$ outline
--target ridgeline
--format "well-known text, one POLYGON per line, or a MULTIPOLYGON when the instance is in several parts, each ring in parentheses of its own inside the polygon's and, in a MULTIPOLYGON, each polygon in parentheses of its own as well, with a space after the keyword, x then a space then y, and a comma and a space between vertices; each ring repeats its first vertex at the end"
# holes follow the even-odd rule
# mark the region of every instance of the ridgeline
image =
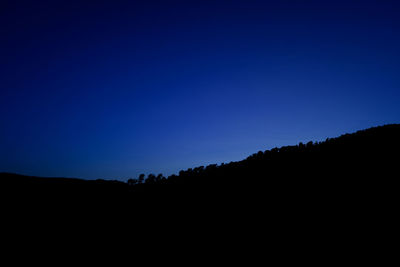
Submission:
POLYGON ((2 194, 11 194, 20 198, 26 196, 30 198, 45 196, 61 198, 80 197, 93 197, 105 199, 122 198, 155 197, 164 199, 180 197, 201 198, 237 198, 282 196, 299 197, 337 195, 348 193, 363 194, 368 190, 391 190, 386 187, 396 180, 397 165, 399 160, 400 136, 400 124, 393 124, 368 129, 319 142, 300 143, 295 146, 286 146, 256 153, 241 161, 218 165, 201 166, 181 171, 177 175, 167 176, 150 174, 146 179, 143 174, 137 179, 131 179, 127 182, 102 180, 88 180, 65 178, 44 178, 5 173, 0 173, 0 186, 2 194))

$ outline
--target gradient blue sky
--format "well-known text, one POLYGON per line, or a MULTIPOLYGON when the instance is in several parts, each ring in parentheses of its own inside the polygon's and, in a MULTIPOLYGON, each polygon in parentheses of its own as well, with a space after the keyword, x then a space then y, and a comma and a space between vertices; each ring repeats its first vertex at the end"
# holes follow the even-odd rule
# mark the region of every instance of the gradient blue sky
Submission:
POLYGON ((142 173, 171 174, 190 167, 240 160, 260 150, 312 140, 320 140, 356 130, 389 123, 400 123, 400 1, 117 1, 0 1, 0 171, 42 176, 125 179, 142 173))

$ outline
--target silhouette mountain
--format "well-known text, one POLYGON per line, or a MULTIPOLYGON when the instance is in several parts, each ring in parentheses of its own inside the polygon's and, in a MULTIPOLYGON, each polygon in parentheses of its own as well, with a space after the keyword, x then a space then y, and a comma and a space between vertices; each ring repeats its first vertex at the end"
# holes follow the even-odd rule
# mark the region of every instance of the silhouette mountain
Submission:
POLYGON ((0 173, 0 190, 3 195, 10 192, 14 195, 25 196, 34 196, 51 195, 59 197, 66 196, 86 196, 107 197, 111 196, 132 198, 145 197, 161 197, 165 198, 169 196, 192 197, 202 197, 206 195, 210 198, 257 197, 279 196, 302 197, 314 196, 324 197, 347 193, 367 194, 366 189, 383 190, 390 190, 389 186, 395 179, 399 157, 400 139, 400 124, 392 124, 359 131, 352 134, 346 134, 336 138, 329 138, 322 142, 309 142, 305 144, 301 143, 295 146, 286 146, 256 153, 241 161, 218 165, 201 166, 180 171, 178 175, 172 175, 167 178, 162 175, 149 174, 146 180, 143 174, 137 179, 131 179, 127 182, 102 180, 89 180, 66 178, 47 178, 35 177, 6 173, 0 173))
MULTIPOLYGON (((242 248, 250 245, 252 254, 264 257, 266 250, 281 260, 311 259, 317 262, 320 257, 331 262, 343 262, 347 257, 368 259, 369 262, 382 263, 395 248, 387 239, 393 238, 399 223, 397 218, 398 188, 398 169, 400 145, 400 124, 393 124, 368 129, 319 142, 311 142, 258 152, 241 161, 218 165, 201 166, 180 172, 167 178, 159 175, 140 176, 127 182, 99 180, 89 181, 80 179, 31 177, 6 173, 0 173, 0 194, 2 207, 3 229, 18 229, 17 233, 25 240, 43 240, 44 236, 52 245, 54 233, 61 242, 75 242, 85 236, 91 246, 95 244, 118 244, 123 240, 148 248, 167 248, 170 256, 176 253, 170 242, 179 242, 179 248, 186 253, 192 253, 190 244, 203 242, 221 258, 232 258, 232 254, 222 254, 221 247, 240 255, 242 248)), ((14 235, 11 240, 17 240, 14 235)))

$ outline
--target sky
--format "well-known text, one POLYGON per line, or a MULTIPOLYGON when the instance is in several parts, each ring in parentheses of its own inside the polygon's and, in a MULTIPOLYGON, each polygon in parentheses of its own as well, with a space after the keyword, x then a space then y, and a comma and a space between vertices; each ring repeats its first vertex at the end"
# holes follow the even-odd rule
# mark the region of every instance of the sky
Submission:
POLYGON ((116 1, 3 1, 0 8, 0 171, 40 176, 115 179, 126 179, 149 173, 169 175, 191 167, 241 160, 258 151, 312 140, 317 141, 374 126, 400 122, 400 1, 329 1, 217 1, 116 1))

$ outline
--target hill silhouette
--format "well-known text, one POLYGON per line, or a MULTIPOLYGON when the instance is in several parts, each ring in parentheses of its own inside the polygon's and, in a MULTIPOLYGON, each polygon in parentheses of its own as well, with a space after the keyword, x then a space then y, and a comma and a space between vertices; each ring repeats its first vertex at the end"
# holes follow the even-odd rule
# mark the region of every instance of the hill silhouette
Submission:
POLYGON ((178 175, 172 175, 166 178, 161 174, 157 175, 149 174, 146 178, 143 174, 137 179, 129 179, 127 183, 119 181, 74 179, 68 178, 46 178, 25 176, 7 173, 0 173, 0 182, 2 194, 13 192, 14 196, 42 196, 47 194, 59 197, 66 196, 90 196, 110 198, 111 196, 133 198, 143 197, 147 198, 160 197, 165 198, 178 196, 182 197, 201 198, 206 195, 210 198, 230 198, 279 196, 286 195, 291 197, 324 196, 342 194, 364 194, 366 189, 382 190, 393 182, 397 168, 398 156, 400 145, 400 124, 393 124, 368 129, 334 138, 329 138, 322 142, 316 142, 300 143, 294 146, 286 146, 256 153, 241 161, 226 164, 202 166, 180 171, 178 175))
POLYGON ((367 129, 316 143, 312 142, 258 152, 241 161, 227 164, 202 166, 186 170, 169 177, 150 175, 126 182, 117 181, 30 177, 5 173, 0 174, 0 182, 3 222, 10 223, 2 229, 17 229, 20 236, 34 240, 46 239, 52 242, 74 242, 85 237, 90 245, 104 244, 104 240, 111 240, 109 244, 119 244, 123 240, 152 248, 156 241, 158 248, 173 250, 169 240, 180 240, 178 247, 189 253, 193 253, 185 244, 208 242, 207 248, 214 248, 215 255, 233 257, 219 252, 220 244, 240 254, 243 244, 251 244, 252 252, 263 256, 266 248, 280 259, 334 259, 341 262, 349 256, 358 259, 368 253, 377 257, 368 257, 369 261, 382 262, 393 249, 386 237, 392 237, 398 224, 397 214, 398 192, 398 169, 400 141, 400 124, 394 124, 367 129), (53 233, 57 233, 57 240, 53 241, 53 233))

